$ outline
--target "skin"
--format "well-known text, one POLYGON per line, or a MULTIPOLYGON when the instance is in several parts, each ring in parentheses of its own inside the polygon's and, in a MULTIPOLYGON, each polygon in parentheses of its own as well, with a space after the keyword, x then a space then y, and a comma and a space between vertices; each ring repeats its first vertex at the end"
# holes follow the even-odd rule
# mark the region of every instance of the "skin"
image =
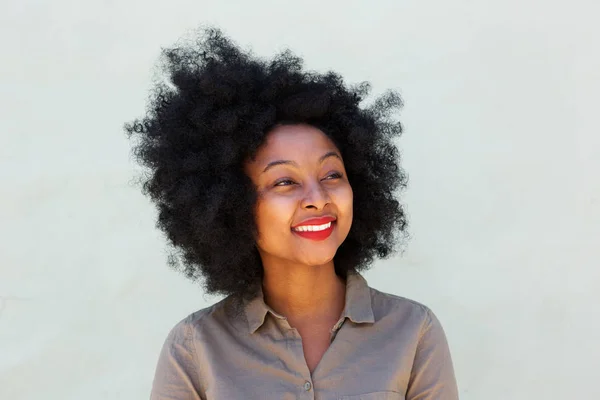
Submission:
POLYGON ((347 236, 352 223, 353 211, 353 191, 348 181, 341 154, 332 141, 320 130, 308 125, 279 125, 268 134, 265 142, 254 158, 245 164, 245 171, 256 187, 258 198, 255 214, 258 230, 256 243, 264 269, 263 291, 265 302, 278 313, 285 316, 291 326, 297 330, 302 339, 305 358, 311 373, 317 365, 330 343, 331 329, 339 319, 344 307, 345 297, 345 282, 335 274, 333 258, 337 250, 347 236), (315 241, 300 237, 291 228, 306 219, 329 214, 337 218, 331 235, 323 241, 315 241), (281 160, 289 162, 268 165, 281 160))

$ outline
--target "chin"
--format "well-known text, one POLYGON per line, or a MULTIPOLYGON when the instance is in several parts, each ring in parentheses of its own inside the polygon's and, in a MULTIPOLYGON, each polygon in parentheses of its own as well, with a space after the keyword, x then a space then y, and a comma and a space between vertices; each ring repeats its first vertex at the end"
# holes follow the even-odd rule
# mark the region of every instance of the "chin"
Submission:
POLYGON ((332 262, 335 256, 335 252, 328 252, 328 254, 320 255, 314 254, 310 257, 302 257, 298 260, 304 265, 317 267, 322 266, 332 262))

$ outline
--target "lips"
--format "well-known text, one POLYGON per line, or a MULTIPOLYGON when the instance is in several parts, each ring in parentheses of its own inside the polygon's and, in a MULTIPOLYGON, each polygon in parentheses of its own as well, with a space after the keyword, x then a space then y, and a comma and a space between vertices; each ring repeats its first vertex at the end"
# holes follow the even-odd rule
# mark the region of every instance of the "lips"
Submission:
POLYGON ((296 225, 291 228, 293 229, 302 226, 312 225, 315 226, 322 225, 336 220, 336 218, 332 216, 322 216, 320 217, 315 217, 309 218, 296 225))
POLYGON ((320 241, 327 239, 332 233, 335 227, 336 223, 336 218, 331 216, 324 216, 322 217, 311 218, 303 221, 299 224, 293 227, 292 231, 294 234, 306 239, 320 241), (330 225, 327 228, 315 231, 307 230, 296 230, 296 228, 307 226, 319 226, 326 225, 330 225))

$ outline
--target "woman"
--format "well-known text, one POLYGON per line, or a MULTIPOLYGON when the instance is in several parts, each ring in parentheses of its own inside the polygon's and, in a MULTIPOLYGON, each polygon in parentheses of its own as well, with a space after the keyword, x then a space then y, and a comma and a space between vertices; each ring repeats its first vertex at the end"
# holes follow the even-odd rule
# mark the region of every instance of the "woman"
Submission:
POLYGON ((217 29, 206 29, 194 43, 163 50, 164 68, 170 82, 157 84, 146 116, 126 125, 128 134, 138 139, 134 154, 150 171, 143 190, 156 202, 159 212, 158 224, 178 252, 170 261, 192 279, 202 278, 207 292, 227 295, 225 299, 180 321, 168 335, 159 358, 151 396, 153 400, 214 399, 458 399, 452 363, 443 329, 433 313, 424 305, 372 289, 358 272, 367 268, 376 257, 387 258, 406 231, 406 216, 395 195, 406 186, 406 176, 399 166, 398 150, 391 141, 402 132, 400 124, 389 117, 402 104, 398 95, 392 91, 376 100, 369 109, 358 106, 369 90, 366 84, 348 88, 336 73, 319 74, 302 70, 302 61, 287 50, 268 62, 241 50, 217 29))

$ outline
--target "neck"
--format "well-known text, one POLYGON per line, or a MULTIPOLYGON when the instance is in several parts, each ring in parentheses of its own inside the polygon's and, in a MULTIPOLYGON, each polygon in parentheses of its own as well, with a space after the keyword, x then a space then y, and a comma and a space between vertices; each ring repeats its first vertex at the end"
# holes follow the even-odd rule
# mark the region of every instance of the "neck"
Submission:
POLYGON ((304 322, 337 320, 343 311, 345 303, 345 283, 335 272, 333 261, 320 266, 292 265, 283 265, 279 263, 264 266, 263 292, 265 301, 274 311, 287 317, 290 322, 304 322))

